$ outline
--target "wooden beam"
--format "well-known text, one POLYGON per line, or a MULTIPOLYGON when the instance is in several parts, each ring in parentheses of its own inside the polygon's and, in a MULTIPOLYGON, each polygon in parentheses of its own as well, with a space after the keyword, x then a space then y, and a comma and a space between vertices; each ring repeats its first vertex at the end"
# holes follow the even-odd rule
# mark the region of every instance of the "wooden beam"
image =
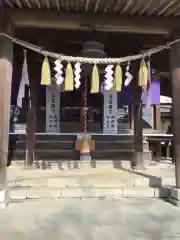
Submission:
POLYGON ((77 13, 79 10, 79 0, 76 0, 75 3, 75 9, 77 13))
POLYGON ((35 1, 39 9, 40 7, 41 9, 41 5, 40 0, 37 0, 35 1))
POLYGON ((52 8, 50 6, 50 2, 51 1, 47 0, 45 2, 46 7, 49 9, 52 8))
POLYGON ((60 4, 59 0, 56 0, 56 5, 58 12, 60 9, 60 4))
POLYGON ((142 33, 145 34, 159 34, 166 35, 170 34, 172 29, 179 27, 179 19, 165 19, 160 17, 156 18, 150 17, 127 17, 119 16, 119 14, 97 13, 61 13, 37 10, 38 11, 26 10, 10 9, 9 11, 12 19, 15 24, 19 27, 40 28, 60 29, 73 30, 82 30, 89 31, 93 29, 97 31, 120 32, 142 33))
POLYGON ((152 9, 148 11, 147 15, 150 16, 153 14, 154 14, 161 8, 164 3, 164 0, 160 0, 159 4, 154 4, 154 7, 152 9))
POLYGON ((114 5, 113 8, 113 12, 115 12, 119 11, 119 10, 121 6, 121 1, 120 0, 116 0, 114 5))
POLYGON ((15 0, 17 5, 18 5, 19 8, 22 8, 22 4, 20 0, 15 0))
POLYGON ((138 169, 142 169, 144 167, 143 150, 143 129, 142 110, 142 104, 141 99, 142 93, 142 89, 139 85, 138 87, 138 75, 139 67, 137 63, 134 67, 133 72, 135 77, 133 80, 133 112, 134 122, 133 120, 134 128, 134 155, 132 161, 132 168, 138 169))
POLYGON ((25 0, 26 3, 29 8, 31 8, 32 7, 30 1, 29 0, 25 0))
POLYGON ((175 4, 175 6, 169 9, 164 15, 166 17, 170 16, 170 15, 175 13, 180 7, 180 2, 179 4, 175 4))
POLYGON ((137 86, 135 86, 134 89, 134 128, 134 155, 132 163, 132 167, 138 169, 142 168, 144 167, 143 150, 143 132, 142 113, 142 109, 141 98, 141 94, 142 92, 141 87, 137 86))
POLYGON ((99 7, 100 1, 102 0, 96 0, 95 7, 94 8, 94 12, 97 12, 99 7))
POLYGON ((130 11, 130 15, 132 16, 133 15, 139 10, 140 6, 139 7, 140 4, 139 3, 135 3, 130 11))
POLYGON ((35 140, 36 126, 36 119, 37 101, 38 93, 40 82, 40 73, 39 71, 40 67, 38 63, 37 62, 34 66, 32 63, 35 56, 34 54, 30 55, 27 55, 27 59, 29 68, 29 72, 30 92, 30 100, 28 104, 27 121, 27 126, 26 145, 26 159, 25 164, 28 166, 32 166, 35 159, 35 154, 34 154, 36 139, 35 140), (30 103, 31 100, 31 105, 30 103))
POLYGON ((147 1, 147 2, 144 6, 139 12, 139 14, 140 16, 144 14, 151 5, 153 0, 151 0, 147 1))
POLYGON ((70 4, 69 0, 65 0, 66 11, 69 12, 70 4))
POLYGON ((121 13, 125 13, 131 5, 132 3, 133 5, 133 0, 127 0, 125 5, 122 11, 121 12, 121 13))
MULTIPOLYGON (((35 159, 34 148, 35 150, 35 141, 36 123, 36 102, 35 104, 33 100, 32 107, 28 106, 27 121, 27 127, 26 144, 26 151, 25 164, 29 166, 33 165, 33 163, 35 159)), ((34 88, 32 92, 34 92, 35 89, 34 88)))
POLYGON ((13 5, 12 1, 8 0, 5 0, 5 2, 8 6, 12 8, 13 6, 13 5))
POLYGON ((90 0, 86 0, 85 7, 85 12, 88 12, 90 0))
POLYGON ((159 11, 158 10, 157 16, 164 14, 173 4, 176 4, 174 3, 178 1, 176 0, 175 0, 171 2, 164 7, 159 11))
POLYGON ((154 105, 153 108, 153 119, 154 117, 153 121, 154 123, 153 124, 153 128, 156 130, 161 131, 161 118, 160 105, 154 105))

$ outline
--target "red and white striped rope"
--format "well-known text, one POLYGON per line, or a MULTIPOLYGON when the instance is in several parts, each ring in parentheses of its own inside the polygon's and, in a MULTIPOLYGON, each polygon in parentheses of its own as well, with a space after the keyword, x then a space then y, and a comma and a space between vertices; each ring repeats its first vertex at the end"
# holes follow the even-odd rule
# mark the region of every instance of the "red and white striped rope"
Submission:
POLYGON ((87 132, 87 80, 85 80, 85 84, 84 99, 84 133, 86 136, 87 132))

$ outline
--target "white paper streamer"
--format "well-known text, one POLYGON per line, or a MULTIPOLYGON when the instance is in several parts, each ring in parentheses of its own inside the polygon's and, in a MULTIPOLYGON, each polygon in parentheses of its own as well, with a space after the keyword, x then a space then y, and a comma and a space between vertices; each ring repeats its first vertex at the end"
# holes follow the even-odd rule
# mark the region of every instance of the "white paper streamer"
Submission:
POLYGON ((114 78, 113 77, 113 69, 112 71, 113 65, 108 65, 105 69, 106 74, 105 75, 105 81, 104 83, 105 87, 104 85, 105 90, 109 91, 110 90, 111 90, 114 84, 113 83, 114 78))
POLYGON ((133 78, 132 74, 129 72, 130 66, 130 64, 128 64, 126 68, 126 73, 125 74, 126 78, 124 82, 124 85, 127 86, 129 85, 133 78))
POLYGON ((81 84, 80 80, 81 76, 80 77, 81 69, 81 64, 80 63, 76 63, 74 66, 75 70, 74 69, 75 79, 74 77, 75 84, 75 88, 78 89, 79 88, 81 84))
POLYGON ((61 60, 57 60, 53 63, 55 64, 54 70, 58 73, 55 74, 55 77, 57 85, 61 85, 63 83, 64 79, 62 75, 63 73, 62 68, 63 70, 63 66, 60 61, 61 60))

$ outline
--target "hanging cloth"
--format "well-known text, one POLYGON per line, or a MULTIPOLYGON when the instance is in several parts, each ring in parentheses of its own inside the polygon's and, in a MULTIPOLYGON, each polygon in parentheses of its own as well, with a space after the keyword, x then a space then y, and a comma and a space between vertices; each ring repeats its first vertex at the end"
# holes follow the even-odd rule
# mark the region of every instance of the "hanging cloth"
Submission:
POLYGON ((91 84, 91 93, 98 93, 99 91, 99 74, 97 65, 95 64, 93 67, 92 73, 91 84))
POLYGON ((41 78, 41 85, 50 85, 51 83, 51 72, 49 62, 47 57, 45 57, 45 58, 42 65, 41 78))
POLYGON ((29 79, 28 72, 27 61, 26 50, 24 50, 24 59, 23 63, 22 72, 20 84, 19 89, 17 100, 17 106, 20 108, 22 108, 22 101, 25 96, 25 87, 26 85, 29 86, 29 79))
POLYGON ((64 91, 73 91, 74 89, 74 76, 72 67, 71 63, 68 63, 66 69, 65 79, 64 84, 64 91))

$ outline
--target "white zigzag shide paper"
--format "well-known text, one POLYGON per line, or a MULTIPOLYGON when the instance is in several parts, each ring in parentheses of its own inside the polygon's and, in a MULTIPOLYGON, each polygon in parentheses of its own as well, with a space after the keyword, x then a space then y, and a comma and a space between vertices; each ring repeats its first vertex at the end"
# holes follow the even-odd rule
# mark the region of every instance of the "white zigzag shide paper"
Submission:
POLYGON ((74 67, 75 67, 75 72, 74 70, 75 76, 75 80, 74 78, 75 84, 75 88, 78 89, 79 88, 81 84, 80 79, 81 75, 80 77, 81 69, 81 64, 80 63, 76 63, 74 67))
POLYGON ((57 85, 61 85, 63 83, 64 79, 62 75, 63 73, 62 68, 63 70, 63 66, 59 60, 57 60, 54 62, 55 64, 54 70, 56 71, 55 77, 57 85))
POLYGON ((105 77, 105 84, 104 88, 108 91, 113 87, 113 78, 114 80, 113 75, 113 69, 112 71, 113 65, 108 65, 105 69, 106 72, 105 77))

